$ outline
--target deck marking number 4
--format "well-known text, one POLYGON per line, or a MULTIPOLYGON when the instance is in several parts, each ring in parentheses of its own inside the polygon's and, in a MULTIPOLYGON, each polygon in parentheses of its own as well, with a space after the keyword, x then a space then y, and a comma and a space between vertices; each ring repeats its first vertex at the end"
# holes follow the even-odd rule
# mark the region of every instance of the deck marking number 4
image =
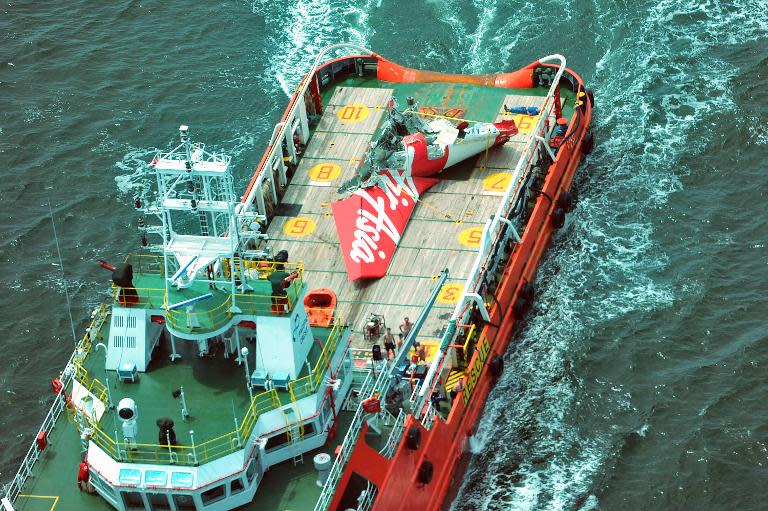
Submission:
POLYGON ((444 285, 441 289, 437 298, 437 302, 444 304, 454 304, 458 303, 464 288, 462 284, 449 283, 444 285))
POLYGON ((294 237, 302 237, 311 234, 316 229, 316 225, 315 221, 307 217, 295 217, 287 220, 284 225, 283 230, 286 235, 294 237))
POLYGON ((346 123, 353 123, 365 120, 369 114, 369 110, 367 106, 360 104, 348 104, 343 106, 342 106, 336 114, 339 120, 346 123))

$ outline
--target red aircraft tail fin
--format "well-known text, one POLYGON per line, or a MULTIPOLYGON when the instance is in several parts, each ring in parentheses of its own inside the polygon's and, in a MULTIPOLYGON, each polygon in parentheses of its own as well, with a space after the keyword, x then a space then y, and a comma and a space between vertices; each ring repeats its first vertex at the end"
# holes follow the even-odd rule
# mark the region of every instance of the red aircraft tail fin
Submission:
POLYGON ((332 203, 333 214, 348 275, 350 281, 368 278, 378 278, 384 276, 398 244, 416 204, 414 197, 419 196, 436 183, 437 179, 421 177, 406 179, 401 170, 395 179, 390 171, 385 171, 380 174, 386 184, 386 191, 379 186, 356 190, 349 198, 332 203))

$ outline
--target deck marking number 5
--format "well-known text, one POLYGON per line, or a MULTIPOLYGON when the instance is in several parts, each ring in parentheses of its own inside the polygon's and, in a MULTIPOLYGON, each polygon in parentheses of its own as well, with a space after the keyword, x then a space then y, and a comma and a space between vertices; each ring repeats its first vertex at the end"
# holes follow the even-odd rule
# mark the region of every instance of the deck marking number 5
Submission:
POLYGON ((479 247, 482 237, 483 227, 471 227, 460 232, 458 238, 460 244, 468 247, 475 248, 479 247))

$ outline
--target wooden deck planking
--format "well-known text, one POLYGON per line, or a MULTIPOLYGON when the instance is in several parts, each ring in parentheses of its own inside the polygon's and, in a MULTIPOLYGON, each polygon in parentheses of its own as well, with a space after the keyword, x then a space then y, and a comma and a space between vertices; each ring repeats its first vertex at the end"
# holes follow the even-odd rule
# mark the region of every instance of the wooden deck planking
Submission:
POLYGON ((316 129, 319 132, 349 133, 360 134, 373 134, 377 130, 380 123, 386 112, 385 108, 377 107, 367 108, 363 110, 365 113, 361 115, 361 110, 357 109, 350 105, 331 105, 326 107, 324 114, 316 129), (353 118, 358 115, 365 116, 358 121, 353 118), (350 120, 345 120, 344 116, 349 116, 350 120))
POLYGON ((316 132, 313 136, 305 152, 305 156, 313 159, 350 161, 351 159, 360 160, 365 153, 371 139, 371 135, 365 134, 340 134, 329 132, 316 132))
POLYGON ((392 97, 395 89, 351 87, 337 87, 326 107, 331 106, 343 106, 349 104, 361 104, 371 108, 385 108, 392 97))
MULTIPOLYGON (((288 250, 290 259, 304 262, 305 279, 310 289, 326 287, 336 291, 340 308, 353 328, 357 345, 361 345, 364 326, 371 313, 383 314, 394 333, 405 316, 415 319, 433 290, 439 273, 445 266, 450 268, 450 283, 463 284, 475 260, 477 247, 461 245, 460 234, 470 228, 481 229, 497 208, 504 186, 490 187, 506 173, 511 174, 530 135, 521 133, 505 145, 477 158, 472 168, 456 169, 452 180, 448 169, 445 177, 422 196, 401 239, 386 276, 375 281, 352 282, 348 280, 330 205, 333 201, 341 198, 336 190, 344 182, 353 177, 386 110, 385 106, 392 94, 392 89, 360 89, 339 87, 334 94, 283 198, 284 210, 272 220, 268 232, 273 250, 288 250), (291 236, 282 229, 292 216, 303 216, 315 222, 315 231, 300 237, 291 236), (336 114, 346 104, 367 105, 368 118, 357 123, 342 122, 336 114), (342 169, 339 175, 330 182, 314 182, 309 173, 320 164, 336 164, 342 169)), ((455 305, 437 302, 424 327, 424 336, 438 336, 455 305)), ((508 95, 504 101, 508 106, 542 106, 542 97, 508 95)), ((503 105, 499 105, 499 119, 504 118, 503 105)))

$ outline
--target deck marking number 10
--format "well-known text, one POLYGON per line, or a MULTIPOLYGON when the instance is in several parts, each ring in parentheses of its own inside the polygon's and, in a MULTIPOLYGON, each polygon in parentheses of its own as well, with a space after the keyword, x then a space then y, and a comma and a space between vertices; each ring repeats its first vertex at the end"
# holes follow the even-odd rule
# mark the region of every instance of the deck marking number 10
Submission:
POLYGON ((342 106, 336 114, 339 120, 346 123, 352 123, 365 120, 369 114, 369 110, 367 106, 360 104, 348 104, 343 106, 342 106))

